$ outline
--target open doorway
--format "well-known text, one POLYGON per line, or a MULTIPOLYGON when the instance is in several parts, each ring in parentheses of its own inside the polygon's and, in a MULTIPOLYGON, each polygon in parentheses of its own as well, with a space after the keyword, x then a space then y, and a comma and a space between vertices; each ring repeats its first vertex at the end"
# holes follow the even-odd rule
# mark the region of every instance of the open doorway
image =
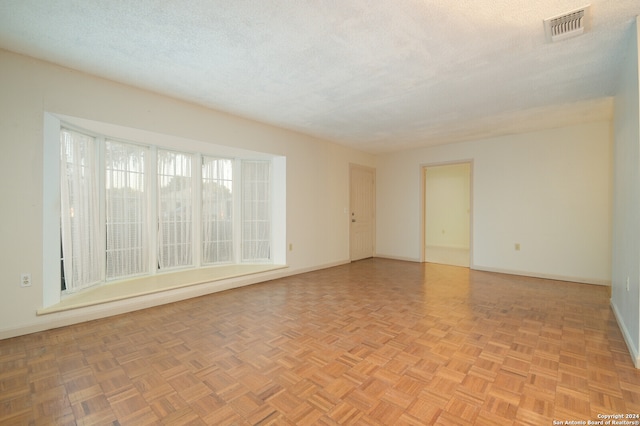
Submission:
POLYGON ((424 210, 423 260, 427 262, 469 267, 471 262, 471 163, 463 163, 429 166, 423 168, 424 210))

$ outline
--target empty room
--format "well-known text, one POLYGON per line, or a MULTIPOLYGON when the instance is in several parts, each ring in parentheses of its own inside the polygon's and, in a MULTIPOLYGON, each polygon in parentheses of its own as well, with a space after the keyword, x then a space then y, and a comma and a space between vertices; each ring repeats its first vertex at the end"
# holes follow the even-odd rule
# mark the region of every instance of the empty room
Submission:
POLYGON ((575 0, 446 2, 442 1, 239 2, 142 0, 135 2, 0 0, 0 191, 3 201, 0 211, 0 424, 73 425, 210 424, 214 425, 581 424, 640 424, 640 3, 636 0, 575 0))

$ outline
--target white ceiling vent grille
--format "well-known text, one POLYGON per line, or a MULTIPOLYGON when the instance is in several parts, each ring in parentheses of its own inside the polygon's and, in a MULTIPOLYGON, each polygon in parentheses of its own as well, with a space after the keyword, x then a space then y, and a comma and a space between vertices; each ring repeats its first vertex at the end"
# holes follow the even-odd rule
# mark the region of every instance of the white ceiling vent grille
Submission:
POLYGON ((591 6, 588 5, 567 13, 544 20, 544 26, 547 41, 554 42, 577 36, 582 34, 590 28, 591 14, 591 6))

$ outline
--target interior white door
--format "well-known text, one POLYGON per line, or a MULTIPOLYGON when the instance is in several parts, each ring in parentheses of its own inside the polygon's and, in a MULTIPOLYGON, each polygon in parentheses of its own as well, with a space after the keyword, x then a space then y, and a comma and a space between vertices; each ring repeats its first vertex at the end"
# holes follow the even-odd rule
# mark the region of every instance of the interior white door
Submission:
POLYGON ((360 260, 374 256, 375 248, 375 170, 360 166, 352 165, 350 171, 350 257, 351 261, 360 260))

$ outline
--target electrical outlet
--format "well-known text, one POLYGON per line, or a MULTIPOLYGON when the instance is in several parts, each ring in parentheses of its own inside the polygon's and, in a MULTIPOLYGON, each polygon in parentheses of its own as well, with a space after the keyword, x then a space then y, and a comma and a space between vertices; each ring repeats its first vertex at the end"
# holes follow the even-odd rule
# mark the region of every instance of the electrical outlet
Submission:
POLYGON ((514 247, 515 251, 520 251, 520 243, 515 243, 514 247))
POLYGON ((31 286, 31 274, 29 273, 22 273, 21 275, 21 279, 20 283, 21 287, 27 287, 31 286))

